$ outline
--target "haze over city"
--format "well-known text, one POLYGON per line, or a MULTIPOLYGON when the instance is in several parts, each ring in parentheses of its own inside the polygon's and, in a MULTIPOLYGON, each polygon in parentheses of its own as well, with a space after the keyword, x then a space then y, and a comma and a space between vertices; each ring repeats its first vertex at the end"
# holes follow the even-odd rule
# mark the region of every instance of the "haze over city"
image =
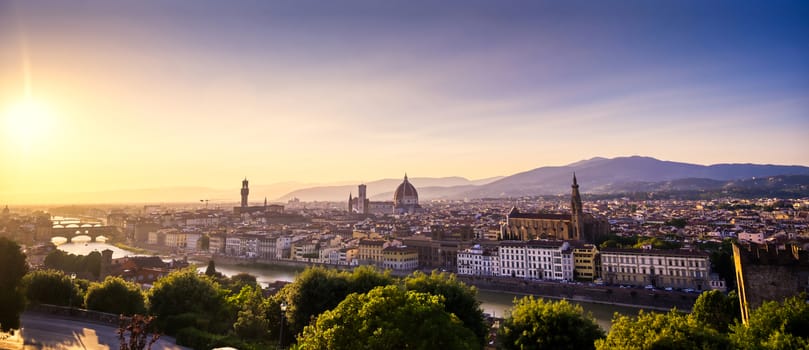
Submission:
POLYGON ((27 195, 188 186, 235 188, 245 175, 255 183, 347 183, 403 176, 484 178, 508 175, 542 166, 567 164, 596 156, 614 157, 637 154, 696 164, 735 163, 809 165, 809 46, 809 5, 797 2, 774 8, 762 3, 644 2, 609 3, 479 2, 458 1, 385 3, 365 2, 140 1, 132 4, 97 1, 0 1, 0 202, 24 202, 27 195))

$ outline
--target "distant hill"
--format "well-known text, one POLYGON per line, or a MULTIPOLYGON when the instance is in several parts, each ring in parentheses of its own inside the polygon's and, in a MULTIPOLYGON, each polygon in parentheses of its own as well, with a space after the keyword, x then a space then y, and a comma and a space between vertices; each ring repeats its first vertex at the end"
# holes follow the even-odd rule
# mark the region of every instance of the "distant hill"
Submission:
MULTIPOLYGON (((472 198, 559 194, 566 193, 570 190, 572 174, 576 173, 582 192, 595 193, 605 193, 614 192, 618 189, 625 190, 627 186, 678 180, 683 179, 699 179, 704 182, 710 180, 725 181, 781 175, 809 175, 809 167, 797 166, 742 164, 720 164, 708 166, 659 160, 651 157, 631 156, 633 157, 603 158, 594 158, 570 164, 565 166, 543 167, 516 174, 462 193, 462 197, 472 198)), ((679 185, 694 184, 692 180, 683 182, 679 185)))
MULTIPOLYGON (((503 177, 496 177, 472 181, 462 177, 444 177, 438 178, 419 177, 408 179, 418 190, 421 198, 428 199, 447 194, 454 195, 484 184, 501 179, 503 177), (434 191, 437 195, 430 195, 434 191)), ((350 185, 330 186, 321 186, 299 189, 286 194, 276 200, 285 201, 296 197, 302 201, 343 201, 348 199, 349 193, 356 197, 358 183, 350 185)), ((392 200, 393 192, 403 179, 394 179, 390 178, 365 183, 367 187, 367 197, 373 200, 392 200)))
MULTIPOLYGON (((409 178, 418 190, 421 200, 442 199, 466 199, 568 194, 570 190, 572 174, 576 173, 582 192, 597 195, 616 193, 660 192, 687 193, 691 196, 727 195, 754 196, 758 194, 770 196, 795 196, 805 192, 809 167, 803 166, 749 164, 718 164, 709 166, 660 160, 650 157, 632 156, 612 158, 597 157, 561 166, 542 167, 504 177, 471 180, 461 177, 409 178)), ((213 205, 231 205, 239 201, 239 182, 235 181, 231 188, 175 187, 71 193, 31 193, 24 196, 29 203, 191 203, 207 200, 213 205)), ((251 183, 250 202, 258 205, 266 197, 271 201, 285 202, 293 197, 304 201, 346 201, 350 192, 356 196, 358 183, 309 184, 292 182, 263 185, 251 183)), ((400 177, 367 182, 368 197, 374 200, 391 200, 393 191, 402 182, 400 177)))
MULTIPOLYGON (((577 175, 582 192, 597 194, 633 192, 686 191, 698 191, 715 190, 726 186, 731 181, 782 175, 809 175, 809 167, 796 166, 747 164, 718 164, 709 166, 660 160, 650 157, 633 156, 629 157, 606 158, 598 157, 561 166, 542 167, 509 176, 471 181, 461 177, 429 178, 410 178, 410 182, 416 186, 421 200, 442 199, 490 198, 564 194, 569 192, 573 173, 577 175)), ((346 201, 349 193, 356 195, 357 185, 336 186, 322 186, 300 189, 282 196, 277 200, 284 201, 296 197, 303 201, 346 201)), ((368 197, 373 200, 390 200, 396 187, 401 183, 402 179, 385 179, 365 183, 368 187, 368 197)))
POLYGON ((722 197, 747 198, 775 197, 780 198, 798 198, 809 197, 809 175, 779 175, 726 181, 706 179, 682 179, 660 182, 640 182, 626 183, 609 187, 607 191, 595 197, 606 198, 621 196, 637 199, 652 196, 659 199, 669 198, 674 199, 710 199, 722 197))

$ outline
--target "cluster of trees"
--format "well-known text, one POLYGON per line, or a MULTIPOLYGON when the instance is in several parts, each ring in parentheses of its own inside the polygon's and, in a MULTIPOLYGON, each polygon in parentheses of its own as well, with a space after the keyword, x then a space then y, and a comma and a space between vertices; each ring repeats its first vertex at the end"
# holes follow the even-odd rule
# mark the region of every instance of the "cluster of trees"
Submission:
POLYGON ((672 240, 666 240, 655 237, 629 236, 608 235, 598 238, 596 244, 601 248, 641 248, 648 245, 656 249, 677 249, 683 245, 672 238, 672 240))
MULTIPOLYGON (((435 308, 440 304, 444 316, 429 314, 437 320, 457 322, 470 335, 476 344, 482 345, 486 341, 487 330, 475 289, 458 280, 451 274, 434 272, 428 275, 417 271, 403 279, 394 278, 387 272, 381 272, 371 267, 359 267, 350 272, 318 268, 307 269, 298 276, 294 282, 284 287, 276 296, 279 305, 282 301, 288 306, 284 317, 290 323, 288 327, 290 334, 301 334, 307 326, 315 327, 305 333, 310 338, 323 335, 318 330, 325 331, 330 323, 313 324, 311 319, 319 319, 319 315, 331 310, 329 316, 333 321, 348 317, 359 317, 364 314, 357 313, 356 305, 346 305, 339 307, 343 302, 362 300, 367 301, 371 298, 397 297, 397 301, 389 300, 384 302, 391 302, 390 307, 403 307, 411 311, 408 307, 435 308), (398 292, 388 289, 382 290, 377 287, 385 287, 396 288, 398 292), (438 297, 431 299, 424 295, 438 297), (341 314, 350 310, 351 314, 341 314)), ((385 314, 373 313, 382 309, 366 309, 372 316, 381 318, 380 322, 391 325, 385 314)), ((411 317, 407 322, 417 324, 421 322, 418 315, 427 315, 416 313, 406 313, 401 316, 411 317)), ((414 338, 429 338, 431 334, 409 333, 414 338)), ((418 330, 429 331, 425 327, 418 330)))
POLYGON ((740 323, 738 299, 734 292, 726 296, 716 290, 702 293, 697 300, 691 314, 684 314, 673 310, 668 313, 640 313, 637 317, 617 316, 613 319, 612 327, 607 337, 596 341, 596 349, 625 349, 629 350, 656 349, 740 349, 746 350, 805 349, 809 348, 809 305, 806 301, 807 295, 803 294, 788 298, 782 302, 770 301, 752 311, 747 325, 740 323))
POLYGON ((310 325, 305 327, 298 339, 298 349, 436 349, 459 350, 472 349, 481 347, 472 331, 464 326, 463 322, 455 315, 445 310, 444 296, 408 290, 397 285, 378 286, 367 293, 360 294, 354 293, 349 295, 333 309, 324 312, 310 325))
POLYGON ((328 344, 328 348, 353 349, 359 344, 367 344, 375 339, 383 341, 379 348, 390 348, 391 344, 400 344, 404 347, 430 348, 442 344, 451 348, 464 349, 481 347, 486 339, 487 330, 475 289, 457 280, 454 275, 443 273, 418 273, 399 279, 370 267, 359 267, 350 272, 321 268, 309 268, 298 275, 296 279, 273 296, 265 297, 252 276, 242 275, 227 278, 216 272, 214 264, 210 264, 204 275, 199 275, 192 269, 177 271, 157 281, 145 296, 149 314, 156 316, 157 327, 167 334, 176 336, 178 343, 196 348, 208 348, 227 345, 245 349, 270 347, 277 342, 290 343, 299 340, 298 347, 304 349, 319 349, 328 344), (346 328, 352 323, 359 328, 346 328), (334 326, 346 332, 341 334, 334 326))
POLYGON ((609 334, 604 334, 589 315, 585 315, 581 309, 564 301, 550 302, 529 297, 516 301, 510 316, 505 319, 499 331, 501 347, 505 349, 608 349, 631 350, 660 349, 740 349, 744 350, 809 349, 809 305, 806 294, 797 295, 780 302, 770 301, 752 311, 747 325, 740 323, 740 309, 735 292, 726 295, 718 291, 708 291, 699 296, 691 313, 685 314, 674 309, 667 313, 650 313, 641 311, 637 316, 624 316, 615 314, 609 334))
POLYGON ((87 255, 76 255, 67 253, 57 249, 47 255, 44 261, 44 265, 48 268, 62 271, 68 273, 75 273, 80 275, 88 273, 94 278, 97 279, 100 275, 101 262, 102 258, 101 254, 96 251, 92 252, 87 255))
POLYGON ((666 226, 670 226, 682 229, 683 228, 687 225, 687 220, 684 218, 672 218, 672 219, 665 221, 664 224, 666 226))
POLYGON ((99 283, 72 278, 61 271, 47 270, 28 273, 20 283, 29 303, 43 303, 68 306, 83 306, 93 310, 131 315, 147 313, 155 317, 154 324, 163 332, 177 337, 179 343, 196 348, 208 348, 227 345, 245 349, 270 347, 282 337, 285 343, 293 342, 299 334, 302 348, 321 348, 322 341, 339 340, 344 348, 351 349, 357 344, 385 335, 385 344, 409 344, 421 348, 438 344, 460 349, 479 347, 484 343, 487 331, 475 289, 457 280, 454 275, 443 273, 424 274, 418 273, 399 279, 370 267, 360 267, 350 272, 321 268, 312 268, 304 271, 292 282, 272 297, 264 297, 253 276, 242 274, 228 278, 215 271, 212 263, 206 274, 200 275, 193 269, 178 270, 157 281, 145 294, 136 285, 116 277, 109 277, 99 283), (334 325, 348 322, 365 325, 364 333, 352 336, 350 342, 329 329, 334 325), (287 305, 283 315, 281 304, 287 305), (321 332, 332 334, 331 338, 321 332))
POLYGON ((735 267, 733 259, 733 243, 735 239, 728 238, 719 243, 710 241, 702 243, 698 243, 699 248, 704 251, 709 252, 711 264, 711 271, 717 273, 720 277, 726 281, 728 290, 736 289, 736 278, 735 267))
POLYGON ((26 257, 22 252, 19 245, 15 242, 0 236, 0 306, 0 331, 6 331, 19 328, 19 316, 24 307, 24 300, 21 282, 27 271, 26 257))
POLYGON ((505 319, 499 330, 499 335, 498 339, 504 349, 593 349, 595 340, 605 337, 603 332, 590 314, 585 314, 581 306, 572 304, 565 301, 548 301, 526 297, 515 301, 509 317, 505 319))

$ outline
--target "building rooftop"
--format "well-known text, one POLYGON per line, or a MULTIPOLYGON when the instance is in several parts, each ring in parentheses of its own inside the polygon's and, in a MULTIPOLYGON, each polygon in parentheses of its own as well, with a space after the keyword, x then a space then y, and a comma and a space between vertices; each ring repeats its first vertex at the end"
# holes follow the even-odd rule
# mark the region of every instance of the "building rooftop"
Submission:
POLYGON ((705 252, 692 250, 678 249, 651 249, 629 248, 604 248, 599 250, 603 253, 622 253, 627 254, 650 255, 679 256, 702 257, 708 258, 709 254, 705 252))

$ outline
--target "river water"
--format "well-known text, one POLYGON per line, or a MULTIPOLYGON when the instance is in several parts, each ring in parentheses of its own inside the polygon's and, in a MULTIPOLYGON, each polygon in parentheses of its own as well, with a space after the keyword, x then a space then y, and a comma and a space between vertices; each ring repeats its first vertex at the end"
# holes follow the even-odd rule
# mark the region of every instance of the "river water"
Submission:
MULTIPOLYGON (((297 273, 301 272, 304 267, 292 267, 278 266, 258 267, 224 264, 216 264, 217 271, 229 276, 244 272, 256 276, 258 282, 264 285, 276 281, 293 281, 297 273)), ((485 313, 500 317, 506 316, 508 311, 512 306, 513 300, 523 296, 514 293, 491 291, 478 291, 478 298, 481 302, 481 306, 485 313)), ((582 306, 584 310, 592 315, 602 329, 609 331, 614 312, 624 315, 637 315, 640 308, 583 302, 573 302, 582 306)), ((113 250, 113 259, 135 254, 105 243, 93 242, 59 244, 58 249, 77 255, 86 255, 93 251, 99 251, 107 249, 113 250)), ((199 263, 197 269, 203 273, 207 266, 205 263, 199 263)))
POLYGON ((136 254, 126 250, 124 250, 109 244, 98 242, 75 242, 71 243, 58 244, 57 248, 68 253, 78 255, 87 255, 94 251, 100 252, 106 249, 109 249, 113 251, 113 259, 121 258, 130 255, 136 255, 136 254))

